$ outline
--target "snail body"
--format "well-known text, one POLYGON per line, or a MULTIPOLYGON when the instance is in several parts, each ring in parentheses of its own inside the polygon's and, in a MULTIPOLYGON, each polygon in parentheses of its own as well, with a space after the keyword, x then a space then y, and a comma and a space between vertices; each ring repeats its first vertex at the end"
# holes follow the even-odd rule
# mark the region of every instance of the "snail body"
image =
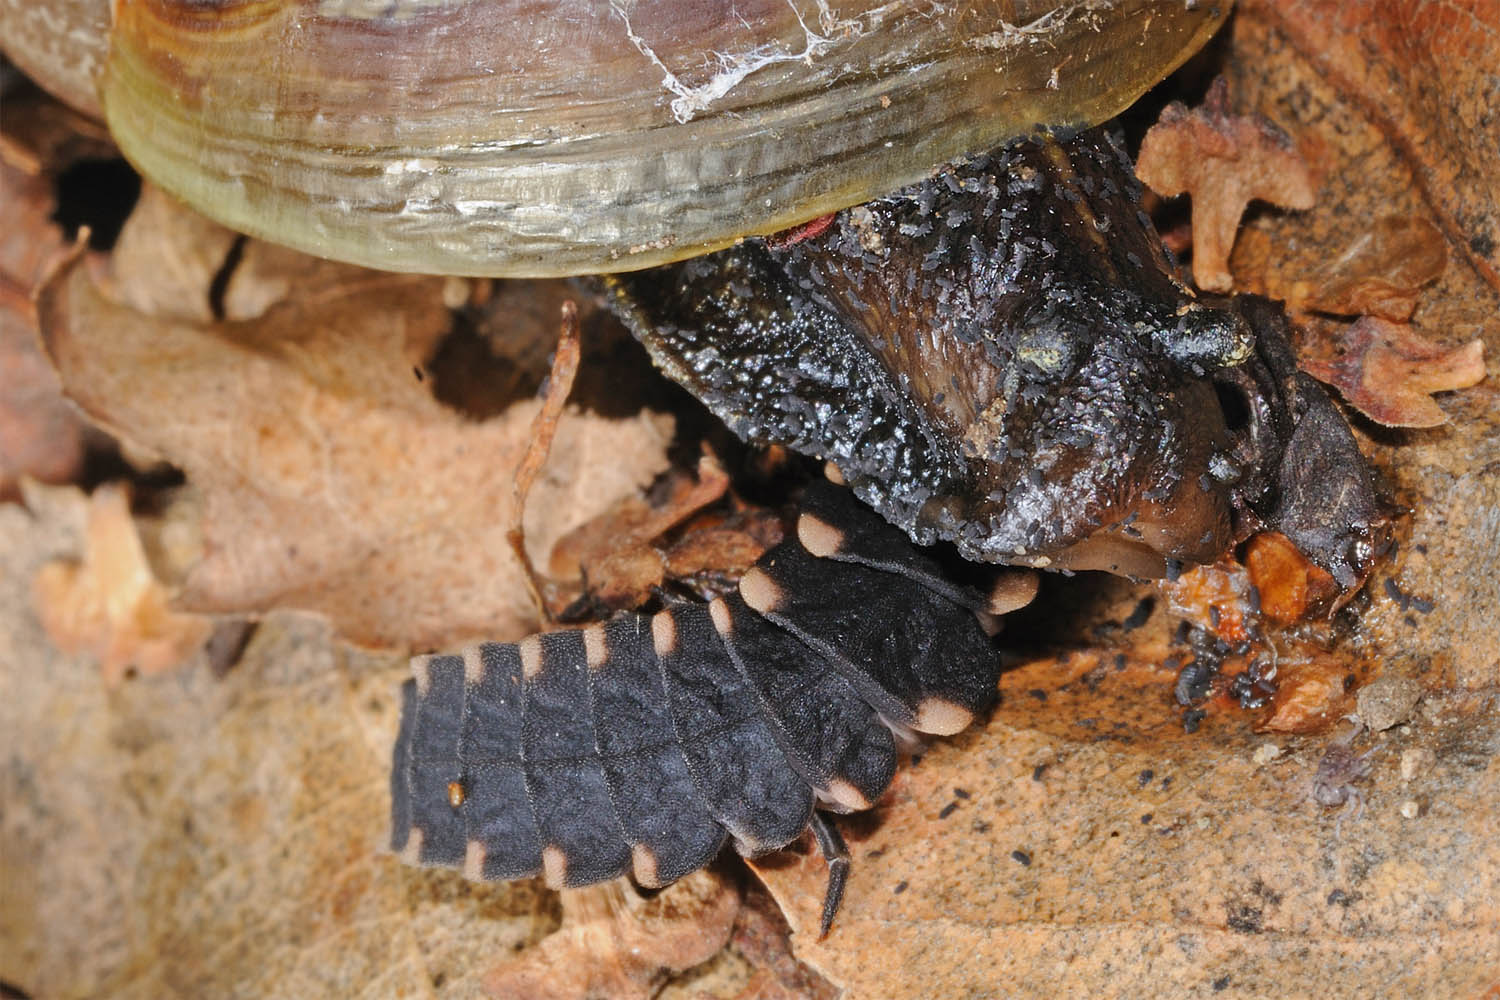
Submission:
POLYGON ((1039 134, 946 166, 933 178, 839 214, 826 226, 785 246, 758 240, 709 256, 611 279, 617 307, 661 367, 744 437, 781 443, 834 462, 857 494, 920 543, 951 541, 968 560, 1157 577, 1181 564, 1214 562, 1251 532, 1269 525, 1289 536, 1347 586, 1369 557, 1358 545, 1385 520, 1348 429, 1320 388, 1295 369, 1281 312, 1261 299, 1202 299, 1178 281, 1140 202, 1128 160, 1102 131, 1060 137, 1039 134), (1316 412, 1326 432, 1293 440, 1295 424, 1316 412), (1323 499, 1290 511, 1281 498, 1307 490, 1323 499))

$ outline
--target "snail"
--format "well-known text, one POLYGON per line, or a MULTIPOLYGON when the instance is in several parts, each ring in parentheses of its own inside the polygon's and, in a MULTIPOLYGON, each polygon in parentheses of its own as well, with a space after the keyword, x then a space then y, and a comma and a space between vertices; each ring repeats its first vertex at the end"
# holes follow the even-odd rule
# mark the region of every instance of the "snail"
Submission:
MULTIPOLYGON (((743 434, 830 458, 848 473, 855 493, 921 543, 949 539, 970 559, 1159 576, 1178 563, 1210 561, 1261 525, 1281 529, 1348 588, 1375 547, 1381 517, 1336 412, 1291 447, 1303 410, 1329 406, 1285 358, 1284 333, 1251 328, 1279 325, 1274 309, 1199 298, 1177 281, 1131 196, 1128 166, 1093 139, 1000 149, 993 162, 934 169, 1032 134, 1070 135, 1118 112, 1200 46, 1227 16, 1227 5, 1161 0, 1013 0, 947 7, 925 3, 678 2, 674 0, 220 0, 113 0, 107 39, 89 45, 102 112, 124 155, 157 184, 228 226, 317 254, 384 268, 481 275, 625 274, 609 283, 617 309, 661 366, 743 434), (836 226, 780 255, 755 239, 841 210, 836 226), (825 386, 795 370, 828 351, 846 368, 825 386), (748 316, 770 308, 783 318, 751 357, 748 316), (1322 475, 1281 482, 1281 467, 1318 466, 1322 475), (799 384, 797 392, 746 394, 763 381, 799 384), (887 296, 893 273, 921 288, 887 296), (703 367, 710 356, 733 358, 736 371, 703 367), (725 297, 738 300, 712 317, 702 311, 725 297)), ((26 66, 42 61, 12 37, 37 18, 6 0, 7 45, 26 66)), ((99 8, 71 0, 60 8, 83 38, 98 35, 99 8)))
MULTIPOLYGON (((1283 312, 1267 299, 1200 297, 1180 281, 1142 210, 1127 158, 1097 126, 1182 62, 1223 22, 1228 5, 1140 0, 973 4, 638 0, 299 0, 116 0, 97 95, 121 151, 151 180, 229 227, 322 255, 388 269, 476 275, 599 275, 613 307, 662 367, 741 435, 831 460, 854 493, 919 545, 948 540, 969 560, 1152 577, 1219 558, 1254 530, 1278 529, 1347 589, 1358 585, 1383 542, 1386 514, 1348 427, 1323 390, 1296 369, 1283 312)), ((557 820, 559 839, 500 861, 482 816, 519 815, 561 801, 526 760, 524 717, 505 766, 509 791, 475 794, 467 707, 497 698, 491 660, 523 690, 591 690, 588 669, 646 655, 638 620, 629 643, 616 631, 415 661, 393 772, 394 843, 416 860, 505 877, 545 870, 559 886, 634 870, 648 884, 709 858, 727 829, 747 852, 777 846, 806 825, 813 794, 848 808, 867 806, 884 786, 802 766, 787 740, 757 737, 760 766, 802 774, 779 799, 796 815, 763 837, 704 806, 693 851, 647 850, 638 789, 627 794, 586 705, 554 715, 587 769, 598 809, 557 820), (787 758, 773 768, 760 752, 775 743, 787 758)), ((745 608, 706 610, 668 623, 697 630, 687 653, 731 663, 751 688, 766 664, 714 652, 741 627, 820 651, 842 683, 862 683, 841 649, 852 639, 786 624, 758 583, 773 574, 768 562, 740 588, 745 608)), ((865 703, 893 729, 918 728, 919 703, 886 697, 871 680, 865 703)), ((674 643, 657 642, 663 700, 671 701, 674 643)), ((904 541, 882 543, 880 559, 913 560, 904 541)), ((941 629, 966 599, 949 600, 927 623, 941 629)), ((806 685, 831 681, 809 665, 806 685)))

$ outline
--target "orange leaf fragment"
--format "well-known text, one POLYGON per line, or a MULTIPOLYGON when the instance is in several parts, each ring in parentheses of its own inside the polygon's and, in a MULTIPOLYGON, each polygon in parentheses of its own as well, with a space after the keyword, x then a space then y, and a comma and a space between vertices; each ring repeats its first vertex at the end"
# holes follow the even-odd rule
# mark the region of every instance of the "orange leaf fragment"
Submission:
POLYGON ((1262 731, 1301 733, 1317 731, 1341 715, 1347 698, 1347 667, 1334 657, 1315 655, 1301 662, 1283 660, 1270 715, 1255 728, 1262 731))
POLYGON ((1410 326, 1366 315, 1345 329, 1340 356, 1328 359, 1312 358, 1299 362, 1304 371, 1334 388, 1360 413, 1387 427, 1435 427, 1449 419, 1431 398, 1433 393, 1471 387, 1485 377, 1482 341, 1476 339, 1454 350, 1441 348, 1416 333, 1410 326))
POLYGON ((1327 612, 1340 594, 1340 588, 1332 576, 1313 564, 1284 536, 1275 532, 1264 532, 1251 539, 1247 547, 1245 562, 1250 578, 1259 592, 1261 612, 1267 617, 1282 624, 1290 624, 1327 612))
POLYGON ((1242 642, 1257 632, 1257 615, 1249 593, 1250 581, 1242 567, 1232 563, 1221 563, 1213 566, 1197 566, 1184 571, 1174 580, 1159 580, 1158 587, 1165 597, 1174 616, 1194 623, 1233 644, 1242 642))
POLYGON ((1227 264, 1241 216, 1251 200, 1262 200, 1278 206, 1305 210, 1314 206, 1315 186, 1311 170, 1285 133, 1264 117, 1231 115, 1228 110, 1227 85, 1222 77, 1212 85, 1203 107, 1190 110, 1178 101, 1168 105, 1143 139, 1136 170, 1142 182, 1166 197, 1190 192, 1193 202, 1193 279, 1203 289, 1226 292, 1234 286, 1227 264))
POLYGON ((133 668, 143 674, 161 673, 176 667, 205 644, 213 627, 206 617, 172 611, 168 591, 151 571, 124 489, 117 484, 105 484, 88 499, 83 563, 56 561, 44 565, 33 582, 33 592, 38 614, 52 641, 66 653, 89 652, 99 660, 106 683, 118 683, 133 668))

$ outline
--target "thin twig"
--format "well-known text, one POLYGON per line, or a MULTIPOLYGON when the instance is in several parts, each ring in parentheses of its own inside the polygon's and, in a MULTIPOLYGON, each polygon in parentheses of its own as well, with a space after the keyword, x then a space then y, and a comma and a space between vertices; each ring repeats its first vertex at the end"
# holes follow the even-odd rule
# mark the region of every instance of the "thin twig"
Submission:
POLYGON ((551 369, 543 394, 543 403, 532 424, 529 446, 515 475, 511 512, 512 521, 506 536, 522 566, 531 596, 541 621, 549 625, 554 622, 543 597, 541 581, 526 549, 522 522, 528 494, 538 474, 548 458, 563 408, 571 391, 578 368, 581 350, 580 331, 576 304, 570 300, 562 304, 560 334, 551 369))

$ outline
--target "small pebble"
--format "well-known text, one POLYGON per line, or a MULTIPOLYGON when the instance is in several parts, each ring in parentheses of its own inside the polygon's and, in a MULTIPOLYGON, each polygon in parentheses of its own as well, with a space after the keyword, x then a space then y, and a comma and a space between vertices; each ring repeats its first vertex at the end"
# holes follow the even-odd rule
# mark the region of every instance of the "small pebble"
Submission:
POLYGON ((1378 678, 1360 689, 1356 697, 1358 716, 1369 729, 1376 732, 1384 731, 1408 720, 1424 692, 1420 683, 1408 677, 1387 675, 1378 678))
POLYGON ((1400 807, 1400 812, 1403 817, 1409 819, 1414 819, 1420 816, 1421 812, 1420 804, 1415 800, 1405 800, 1400 807))
POLYGON ((1278 758, 1281 753, 1280 747, 1273 742, 1268 741, 1258 746, 1252 756, 1252 762, 1257 765, 1264 765, 1278 758))
POLYGON ((1436 758, 1432 750, 1423 747, 1407 748, 1402 754, 1400 760, 1400 773, 1403 781, 1410 781, 1420 776, 1426 772, 1435 764, 1436 758))

